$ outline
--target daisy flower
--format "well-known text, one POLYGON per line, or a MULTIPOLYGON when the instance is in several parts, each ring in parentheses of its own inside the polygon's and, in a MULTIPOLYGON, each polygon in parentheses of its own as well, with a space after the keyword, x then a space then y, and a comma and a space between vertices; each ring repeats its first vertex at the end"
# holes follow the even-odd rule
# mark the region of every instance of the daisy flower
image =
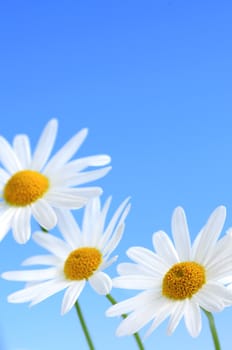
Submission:
POLYGON ((119 288, 140 290, 140 293, 109 308, 106 312, 107 316, 117 316, 122 314, 129 313, 129 315, 119 326, 116 333, 119 336, 130 335, 138 331, 149 322, 153 321, 146 335, 151 334, 164 320, 170 316, 168 327, 168 334, 172 334, 183 317, 189 334, 194 337, 199 335, 202 326, 200 309, 202 308, 209 312, 221 311, 225 306, 232 303, 232 292, 220 281, 232 272, 232 240, 231 235, 225 235, 221 240, 217 241, 226 217, 226 208, 220 205, 211 215, 191 246, 189 233, 184 210, 178 206, 174 211, 172 219, 172 229, 174 245, 165 232, 161 231, 154 233, 153 240, 154 252, 142 247, 132 247, 127 252, 128 257, 135 263, 125 263, 119 264, 118 269, 120 276, 113 279, 113 286, 119 288))
POLYGON ((112 287, 112 279, 103 271, 116 260, 116 256, 110 258, 111 254, 117 246, 122 236, 125 225, 125 219, 129 211, 130 206, 127 199, 120 205, 107 225, 104 229, 106 216, 110 205, 111 198, 108 199, 102 209, 100 207, 100 202, 99 198, 94 198, 89 201, 85 208, 82 229, 80 229, 69 210, 59 211, 58 218, 58 227, 63 235, 64 240, 47 233, 37 232, 32 236, 35 242, 50 252, 50 255, 44 255, 34 256, 24 261, 22 265, 33 265, 35 264, 51 266, 45 269, 39 269, 7 272, 3 273, 2 277, 8 280, 23 281, 27 282, 25 288, 9 295, 8 301, 14 303, 30 302, 34 305, 62 290, 66 289, 62 303, 61 314, 65 314, 72 308, 88 281, 90 285, 98 294, 107 295, 110 291, 112 287))
POLYGON ((1 193, 0 212, 0 240, 2 240, 11 228, 15 239, 18 243, 23 243, 27 242, 31 234, 31 217, 33 216, 40 226, 48 230, 52 229, 57 224, 57 208, 77 209, 85 205, 90 198, 101 194, 102 190, 98 187, 84 187, 80 188, 79 185, 95 180, 105 175, 110 169, 110 167, 105 167, 100 169, 88 171, 82 171, 89 166, 100 166, 105 165, 110 162, 110 157, 106 155, 101 155, 91 156, 70 161, 83 142, 87 135, 87 129, 83 129, 75 135, 48 161, 56 138, 58 123, 56 119, 52 119, 48 123, 43 131, 32 156, 28 135, 18 135, 14 138, 12 146, 0 135, 0 160, 5 169, 0 168, 0 189, 1 193))

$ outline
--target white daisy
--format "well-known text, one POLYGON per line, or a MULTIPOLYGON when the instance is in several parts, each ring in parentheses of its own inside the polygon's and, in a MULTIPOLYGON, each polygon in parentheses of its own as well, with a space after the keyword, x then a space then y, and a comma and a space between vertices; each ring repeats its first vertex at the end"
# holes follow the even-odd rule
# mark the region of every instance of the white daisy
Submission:
POLYGON ((227 289, 221 280, 232 273, 232 240, 231 235, 225 235, 221 240, 217 241, 225 220, 226 208, 220 205, 212 214, 206 224, 196 238, 191 248, 190 237, 184 210, 180 207, 175 209, 172 219, 172 230, 175 246, 164 231, 159 231, 153 235, 153 245, 156 253, 142 247, 132 247, 126 253, 135 263, 127 263, 119 264, 118 269, 120 276, 113 280, 113 286, 119 288, 141 290, 139 294, 115 305, 107 310, 107 316, 116 316, 129 313, 128 317, 122 322, 116 332, 117 336, 131 335, 153 320, 152 324, 146 335, 148 335, 160 325, 164 320, 170 316, 168 327, 168 334, 173 333, 183 316, 188 331, 192 337, 198 336, 201 329, 201 318, 200 307, 210 312, 222 311, 226 304, 232 304, 232 292, 227 289))
POLYGON ((101 194, 102 190, 98 187, 86 187, 80 188, 79 186, 90 181, 95 180, 105 175, 111 168, 107 167, 92 171, 82 171, 89 166, 101 166, 110 163, 110 157, 106 155, 91 156, 70 161, 83 142, 87 135, 87 129, 83 129, 74 136, 48 161, 56 138, 58 123, 56 119, 52 119, 46 126, 42 133, 32 157, 28 135, 18 135, 13 139, 13 147, 0 135, 0 160, 5 168, 0 170, 0 188, 2 201, 0 203, 0 241, 4 238, 7 232, 12 228, 15 240, 19 243, 23 243, 27 242, 31 234, 31 215, 44 228, 48 230, 52 229, 57 223, 57 219, 56 208, 76 209, 85 205, 90 198, 101 194))
POLYGON ((83 289, 87 281, 96 292, 103 295, 107 295, 110 291, 112 287, 112 280, 103 270, 109 266, 116 260, 116 256, 110 258, 111 254, 117 246, 122 236, 125 225, 125 219, 129 211, 130 207, 127 199, 120 205, 107 225, 104 229, 106 216, 111 202, 111 198, 108 199, 102 209, 100 207, 100 202, 99 198, 94 198, 89 201, 85 208, 82 231, 78 226, 71 213, 67 210, 58 212, 58 226, 65 240, 63 240, 47 233, 37 232, 33 235, 33 239, 41 246, 49 251, 50 255, 44 255, 34 256, 24 261, 22 265, 50 265, 50 268, 33 270, 5 272, 2 277, 9 280, 22 281, 27 282, 25 288, 14 293, 8 297, 8 301, 14 303, 31 302, 32 305, 36 304, 64 289, 67 289, 64 295, 62 304, 61 313, 65 314, 72 308, 83 289))

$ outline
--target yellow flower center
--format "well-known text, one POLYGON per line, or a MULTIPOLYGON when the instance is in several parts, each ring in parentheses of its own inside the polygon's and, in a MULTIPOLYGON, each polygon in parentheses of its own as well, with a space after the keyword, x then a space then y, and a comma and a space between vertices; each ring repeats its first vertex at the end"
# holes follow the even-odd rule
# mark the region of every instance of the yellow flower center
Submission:
POLYGON ((205 271, 204 267, 199 264, 195 262, 180 262, 182 263, 177 263, 173 265, 171 269, 166 273, 163 279, 162 290, 163 295, 171 299, 178 300, 182 300, 187 298, 191 298, 203 285, 206 282, 205 271))
POLYGON ((6 202, 11 205, 16 206, 26 206, 34 202, 43 196, 46 191, 48 190, 49 186, 49 181, 47 177, 40 173, 36 171, 30 170, 23 170, 16 173, 10 178, 6 184, 4 189, 3 196, 6 202))
POLYGON ((64 266, 64 273, 67 279, 74 280, 79 280, 88 279, 97 269, 102 261, 102 253, 97 249, 93 247, 82 247, 72 251, 66 260, 64 266))

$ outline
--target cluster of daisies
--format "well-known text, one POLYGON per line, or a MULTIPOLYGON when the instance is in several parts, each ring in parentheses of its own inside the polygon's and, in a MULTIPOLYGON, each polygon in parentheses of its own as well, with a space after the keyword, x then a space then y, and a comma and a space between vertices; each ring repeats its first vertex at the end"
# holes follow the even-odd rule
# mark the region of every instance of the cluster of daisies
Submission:
POLYGON ((226 210, 223 205, 216 208, 192 244, 184 211, 180 206, 175 209, 171 220, 173 242, 163 230, 153 234, 152 239, 154 251, 141 247, 130 247, 126 253, 132 261, 117 265, 118 277, 112 278, 103 271, 118 259, 112 254, 122 238, 125 226, 125 220, 130 209, 129 197, 122 202, 110 220, 107 217, 111 201, 111 196, 101 205, 100 196, 103 190, 99 187, 87 187, 82 185, 105 176, 110 170, 110 157, 106 155, 95 155, 72 160, 87 135, 87 129, 83 129, 71 138, 55 155, 51 156, 57 132, 58 120, 52 119, 45 127, 32 155, 28 136, 19 134, 15 137, 11 146, 4 137, 0 137, 0 184, 1 190, 0 213, 0 240, 11 230, 17 243, 24 244, 31 238, 31 219, 37 221, 41 229, 32 235, 33 240, 49 252, 45 255, 31 256, 22 263, 26 266, 41 265, 42 268, 5 272, 1 274, 3 279, 25 282, 25 287, 8 296, 8 301, 14 303, 28 302, 34 305, 65 289, 60 313, 64 314, 71 310, 87 282, 98 294, 108 295, 113 287, 117 288, 139 290, 138 294, 114 305, 105 312, 107 316, 127 315, 118 328, 116 334, 120 336, 132 335, 151 322, 147 335, 154 331, 165 319, 169 318, 168 334, 172 333, 183 317, 189 334, 194 337, 201 332, 201 308, 210 312, 217 312, 232 304, 232 230, 229 229, 223 237, 219 239, 226 217, 226 210), (81 227, 71 211, 84 207, 84 213, 81 227), (59 229, 62 239, 48 232, 55 227, 59 229))

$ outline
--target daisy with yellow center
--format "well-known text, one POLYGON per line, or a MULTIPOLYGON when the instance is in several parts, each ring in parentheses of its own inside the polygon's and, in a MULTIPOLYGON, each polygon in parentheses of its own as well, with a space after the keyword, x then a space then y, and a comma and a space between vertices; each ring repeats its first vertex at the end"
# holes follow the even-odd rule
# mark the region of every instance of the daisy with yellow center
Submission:
POLYGON ((57 210, 58 220, 58 227, 64 239, 63 240, 48 233, 36 232, 33 236, 34 241, 51 253, 48 255, 41 255, 32 257, 23 262, 24 265, 46 265, 51 266, 45 269, 39 269, 7 272, 3 273, 2 277, 9 280, 22 281, 27 282, 25 288, 12 294, 8 297, 8 301, 14 303, 31 302, 31 305, 37 304, 52 295, 64 289, 66 289, 63 299, 61 313, 65 314, 72 308, 86 284, 88 282, 93 289, 99 294, 105 295, 109 294, 112 287, 112 279, 103 271, 115 261, 117 256, 110 258, 111 253, 115 250, 123 234, 125 223, 125 219, 130 209, 130 205, 127 199, 120 205, 106 227, 105 222, 111 199, 109 198, 101 210, 99 197, 89 200, 85 208, 82 229, 78 225, 73 216, 68 210, 57 210))
POLYGON ((2 240, 11 228, 15 239, 18 243, 23 243, 27 242, 31 234, 31 216, 33 216, 40 226, 48 230, 52 229, 57 223, 57 208, 76 209, 84 206, 90 198, 100 195, 102 191, 100 187, 79 187, 80 185, 100 178, 106 174, 110 169, 110 167, 105 167, 97 170, 83 171, 90 166, 102 166, 110 163, 110 157, 106 155, 101 155, 93 156, 71 160, 71 159, 82 144, 87 135, 87 129, 83 129, 74 136, 54 155, 49 159, 56 138, 58 123, 56 119, 52 119, 46 126, 38 142, 33 155, 31 155, 31 147, 27 135, 18 135, 14 138, 12 147, 3 137, 0 136, 0 161, 5 169, 0 168, 0 189, 1 193, 0 212, 0 240, 2 240))
POLYGON ((168 334, 172 334, 183 317, 189 334, 194 337, 198 336, 201 330, 201 308, 210 313, 220 311, 227 305, 232 304, 232 292, 224 284, 223 280, 232 275, 232 237, 229 233, 220 240, 218 238, 224 224, 227 210, 221 205, 213 212, 191 246, 190 237, 184 210, 180 207, 175 209, 172 219, 172 230, 175 246, 164 231, 154 232, 153 239, 154 252, 142 247, 132 247, 127 252, 128 257, 135 263, 123 263, 118 266, 119 277, 113 279, 113 287, 141 290, 142 292, 135 296, 119 303, 107 310, 107 316, 117 316, 122 314, 129 313, 128 317, 122 322, 117 330, 117 336, 131 335, 153 320, 147 335, 157 328, 164 320, 170 316, 168 328, 168 334))

